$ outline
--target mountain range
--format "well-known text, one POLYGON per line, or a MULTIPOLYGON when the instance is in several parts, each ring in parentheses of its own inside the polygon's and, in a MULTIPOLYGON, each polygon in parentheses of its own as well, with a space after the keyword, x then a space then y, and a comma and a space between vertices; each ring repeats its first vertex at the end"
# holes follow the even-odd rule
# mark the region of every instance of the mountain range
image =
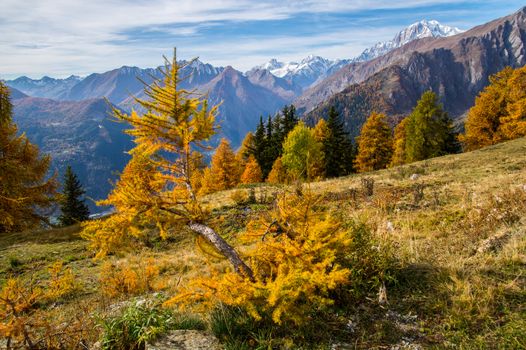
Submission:
POLYGON ((526 7, 513 14, 501 18, 454 36, 437 38, 424 38, 413 41, 384 55, 370 61, 349 64, 302 95, 294 104, 305 113, 305 119, 312 123, 326 115, 330 106, 335 106, 353 135, 357 135, 365 119, 372 111, 383 112, 392 118, 393 124, 403 116, 409 114, 423 92, 430 89, 438 94, 447 112, 455 119, 461 118, 473 104, 476 96, 489 82, 489 77, 507 66, 520 67, 526 64, 526 7))
MULTIPOLYGON (((387 113, 394 124, 413 107, 423 91, 431 89, 439 94, 447 111, 454 117, 461 117, 472 104, 476 95, 488 82, 488 77, 508 65, 517 67, 525 64, 526 21, 524 8, 516 13, 464 32, 458 29, 442 25, 435 21, 422 21, 411 25, 394 36, 393 40, 376 44, 355 58, 340 60, 331 60, 316 56, 309 56, 298 62, 283 62, 273 59, 244 73, 230 67, 215 67, 200 61, 184 62, 181 76, 188 77, 180 86, 206 95, 211 103, 222 103, 219 110, 220 136, 228 138, 234 147, 238 146, 246 132, 254 129, 260 117, 275 113, 286 104, 293 103, 307 122, 312 124, 325 117, 329 106, 334 105, 343 117, 347 128, 356 136, 367 115, 373 110, 387 113)), ((133 145, 130 138, 122 133, 123 125, 109 121, 112 106, 129 112, 135 106, 133 96, 143 97, 143 84, 161 76, 157 69, 124 66, 107 72, 91 74, 85 77, 71 76, 65 79, 44 78, 37 80, 22 77, 6 82, 13 90, 15 120, 23 131, 46 152, 53 154, 53 167, 61 171, 66 164, 73 163, 91 197, 103 198, 110 188, 109 180, 114 172, 121 170, 127 159, 125 151, 133 145)))

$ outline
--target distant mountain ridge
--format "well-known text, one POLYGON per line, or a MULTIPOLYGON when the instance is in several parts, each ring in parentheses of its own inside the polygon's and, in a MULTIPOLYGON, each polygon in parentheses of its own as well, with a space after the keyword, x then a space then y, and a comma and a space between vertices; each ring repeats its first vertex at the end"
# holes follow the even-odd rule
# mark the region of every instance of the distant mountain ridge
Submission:
POLYGON ((490 22, 454 36, 439 38, 423 38, 409 43, 371 61, 350 64, 306 93, 295 102, 296 106, 306 112, 305 119, 312 124, 326 115, 330 106, 334 106, 343 117, 349 130, 356 136, 367 115, 373 111, 383 112, 389 115, 393 122, 409 113, 423 92, 432 89, 441 99, 447 112, 454 118, 461 118, 473 104, 476 96, 489 82, 489 77, 508 66, 516 68, 526 65, 526 6, 513 14, 490 22))
POLYGON ((274 58, 262 65, 256 66, 251 70, 259 70, 263 69, 267 70, 277 77, 285 79, 291 83, 300 86, 303 90, 313 85, 318 82, 352 61, 348 60, 331 60, 318 56, 310 55, 298 62, 281 62, 274 58))

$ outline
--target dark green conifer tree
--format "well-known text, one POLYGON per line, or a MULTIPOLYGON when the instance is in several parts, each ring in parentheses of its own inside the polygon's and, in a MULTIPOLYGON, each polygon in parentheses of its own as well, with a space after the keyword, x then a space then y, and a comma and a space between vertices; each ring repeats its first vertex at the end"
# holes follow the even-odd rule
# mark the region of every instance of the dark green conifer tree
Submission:
POLYGON ((265 145, 264 154, 263 159, 264 157, 263 165, 260 165, 264 179, 266 178, 271 170, 275 160, 276 160, 279 155, 282 144, 275 142, 274 133, 274 125, 271 116, 269 116, 266 126, 265 145))
POLYGON ((352 166, 354 158, 354 154, 353 145, 350 138, 349 133, 345 131, 344 123, 341 120, 335 108, 332 105, 329 110, 327 121, 328 135, 323 141, 323 150, 325 157, 325 175, 330 178, 349 174, 352 170, 352 166))
POLYGON ((64 226, 68 226, 89 219, 89 210, 82 197, 85 193, 76 175, 72 170, 71 166, 68 166, 65 173, 64 178, 63 191, 60 198, 60 208, 62 213, 59 218, 59 222, 64 226))
POLYGON ((291 106, 285 106, 282 110, 282 119, 281 121, 282 125, 281 129, 283 137, 283 140, 287 137, 288 133, 294 129, 298 122, 298 118, 296 114, 296 109, 294 105, 289 105, 291 106))
POLYGON ((263 169, 264 165, 265 165, 266 135, 265 125, 264 125, 262 116, 260 116, 260 120, 255 132, 254 137, 254 145, 253 154, 261 169, 263 169))

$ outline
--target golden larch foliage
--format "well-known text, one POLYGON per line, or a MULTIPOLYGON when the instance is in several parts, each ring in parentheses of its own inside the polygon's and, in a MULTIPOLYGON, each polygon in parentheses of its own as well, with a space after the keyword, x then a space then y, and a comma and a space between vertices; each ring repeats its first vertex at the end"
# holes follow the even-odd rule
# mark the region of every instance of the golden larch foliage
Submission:
MULTIPOLYGON (((132 158, 120 178, 115 188, 106 200, 99 202, 103 205, 113 205, 117 211, 108 218, 90 221, 85 224, 82 236, 90 241, 92 247, 97 250, 97 257, 101 257, 128 243, 130 238, 156 234, 165 239, 169 233, 184 232, 183 226, 202 236, 230 261, 236 272, 250 278, 253 273, 230 245, 206 223, 208 217, 193 186, 192 173, 197 172, 194 152, 211 149, 205 144, 215 132, 215 118, 218 106, 208 109, 208 102, 194 91, 188 91, 180 88, 179 70, 181 69, 174 52, 172 61, 165 59, 165 66, 158 69, 163 78, 145 86, 144 92, 149 99, 135 99, 143 112, 140 114, 134 110, 129 115, 115 108, 113 112, 118 120, 129 123, 132 127, 125 132, 133 136, 137 145, 131 152, 132 158)), ((216 185, 230 187, 236 185, 239 177, 235 161, 235 156, 227 142, 223 140, 212 162, 212 178, 219 179, 216 185)), ((202 188, 208 186, 206 173, 200 183, 202 188)))
POLYGON ((275 160, 271 170, 267 178, 267 182, 275 184, 282 184, 287 183, 287 175, 286 170, 283 166, 282 162, 281 157, 280 157, 275 160))
POLYGON ((393 140, 392 139, 392 132, 387 121, 387 118, 384 114, 373 112, 362 127, 360 135, 358 139, 358 153, 355 160, 355 167, 358 172, 366 172, 386 168, 391 160, 393 140))
POLYGON ((469 110, 465 124, 465 133, 459 137, 460 141, 464 144, 464 149, 468 151, 495 144, 503 141, 504 137, 500 131, 501 123, 501 119, 507 115, 507 105, 509 80, 513 73, 513 69, 508 67, 490 78, 490 85, 483 90, 475 100, 475 105, 469 110))
POLYGON ((182 307, 189 306, 197 301, 204 302, 204 306, 218 302, 242 307, 256 319, 260 319, 263 314, 270 314, 274 323, 292 322, 299 324, 307 322, 309 313, 334 304, 329 293, 347 282, 351 271, 337 262, 338 255, 347 250, 352 241, 348 233, 336 218, 331 215, 314 211, 320 199, 309 192, 302 196, 294 194, 284 194, 279 197, 277 205, 270 218, 251 223, 243 239, 253 244, 247 253, 254 272, 254 281, 242 278, 238 274, 217 272, 212 278, 194 279, 187 288, 183 288, 176 296, 167 302, 168 305, 178 304, 182 307))
POLYGON ((213 156, 211 162, 211 170, 210 172, 213 178, 213 191, 218 191, 233 188, 239 183, 240 174, 236 156, 227 139, 222 138, 220 143, 213 156))
POLYGON ((465 124, 465 134, 459 136, 459 140, 463 143, 464 149, 468 151, 510 140, 521 137, 526 136, 526 67, 522 67, 514 70, 507 66, 505 69, 490 78, 490 85, 483 90, 476 99, 475 104, 469 111, 465 124))
POLYGON ((316 125, 313 129, 313 133, 314 137, 318 142, 323 143, 324 141, 328 136, 330 132, 329 127, 328 129, 327 123, 324 119, 320 119, 316 125))
POLYGON ((46 219, 39 214, 44 209, 49 208, 55 199, 57 185, 56 176, 47 179, 51 158, 40 154, 38 147, 29 142, 25 134, 19 135, 16 124, 12 120, 12 109, 9 88, 0 81, 0 233, 20 231, 34 227, 46 219))
POLYGON ((39 309, 40 306, 59 301, 75 292, 80 286, 76 281, 71 269, 65 268, 61 262, 56 262, 48 268, 50 278, 46 280, 34 281, 33 279, 26 281, 18 277, 8 279, 0 292, 0 339, 7 339, 9 344, 15 348, 41 348, 42 343, 50 345, 56 342, 61 343, 60 339, 55 339, 55 334, 57 338, 70 336, 65 331, 62 335, 59 330, 64 325, 52 325, 50 320, 44 315, 44 311, 39 309), (52 333, 45 332, 50 329, 54 329, 52 333), (40 346, 36 347, 38 342, 40 346))
POLYGON ((251 155, 248 160, 243 173, 241 177, 241 182, 244 184, 258 183, 262 181, 262 172, 260 167, 254 156, 251 155))
POLYGON ((406 126, 409 119, 406 117, 396 126, 394 130, 393 149, 393 153, 391 161, 390 166, 394 166, 401 165, 406 163, 405 147, 406 139, 406 126))
POLYGON ((101 201, 97 204, 114 206, 116 213, 106 219, 94 220, 84 224, 83 237, 87 238, 100 257, 128 243, 128 237, 141 237, 146 226, 156 225, 160 235, 164 238, 169 228, 202 215, 192 184, 193 173, 198 172, 201 161, 196 149, 210 149, 203 144, 215 133, 214 121, 217 107, 209 109, 206 100, 201 100, 195 93, 178 88, 180 67, 174 57, 172 61, 166 60, 165 67, 159 69, 163 78, 145 87, 145 94, 150 98, 146 100, 135 99, 145 112, 141 115, 134 110, 128 115, 115 108, 113 113, 117 119, 128 123, 133 127, 125 132, 133 136, 137 145, 130 153, 132 157, 122 173, 115 187, 106 200, 101 201))
POLYGON ((508 98, 507 115, 501 117, 501 132, 505 140, 510 140, 525 136, 526 136, 526 67, 522 67, 514 71, 509 81, 508 88, 509 97, 508 98))

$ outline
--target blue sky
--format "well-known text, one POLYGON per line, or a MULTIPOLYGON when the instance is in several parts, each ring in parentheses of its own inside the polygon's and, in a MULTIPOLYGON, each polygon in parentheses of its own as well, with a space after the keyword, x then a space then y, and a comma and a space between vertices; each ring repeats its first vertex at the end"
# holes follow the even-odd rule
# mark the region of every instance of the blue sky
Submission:
POLYGON ((385 0, 327 1, 269 0, 89 0, 3 0, 0 15, 0 78, 9 79, 22 75, 37 78, 44 76, 65 77, 72 74, 85 75, 94 72, 102 72, 125 65, 153 68, 162 63, 162 54, 170 55, 173 47, 177 46, 180 59, 185 59, 199 56, 202 61, 221 66, 231 65, 235 68, 244 71, 273 57, 286 61, 300 59, 310 54, 331 58, 351 58, 378 41, 389 40, 401 29, 422 19, 435 19, 444 24, 466 29, 512 13, 526 4, 512 0, 465 1, 445 0, 411 0, 399 1, 385 0))

